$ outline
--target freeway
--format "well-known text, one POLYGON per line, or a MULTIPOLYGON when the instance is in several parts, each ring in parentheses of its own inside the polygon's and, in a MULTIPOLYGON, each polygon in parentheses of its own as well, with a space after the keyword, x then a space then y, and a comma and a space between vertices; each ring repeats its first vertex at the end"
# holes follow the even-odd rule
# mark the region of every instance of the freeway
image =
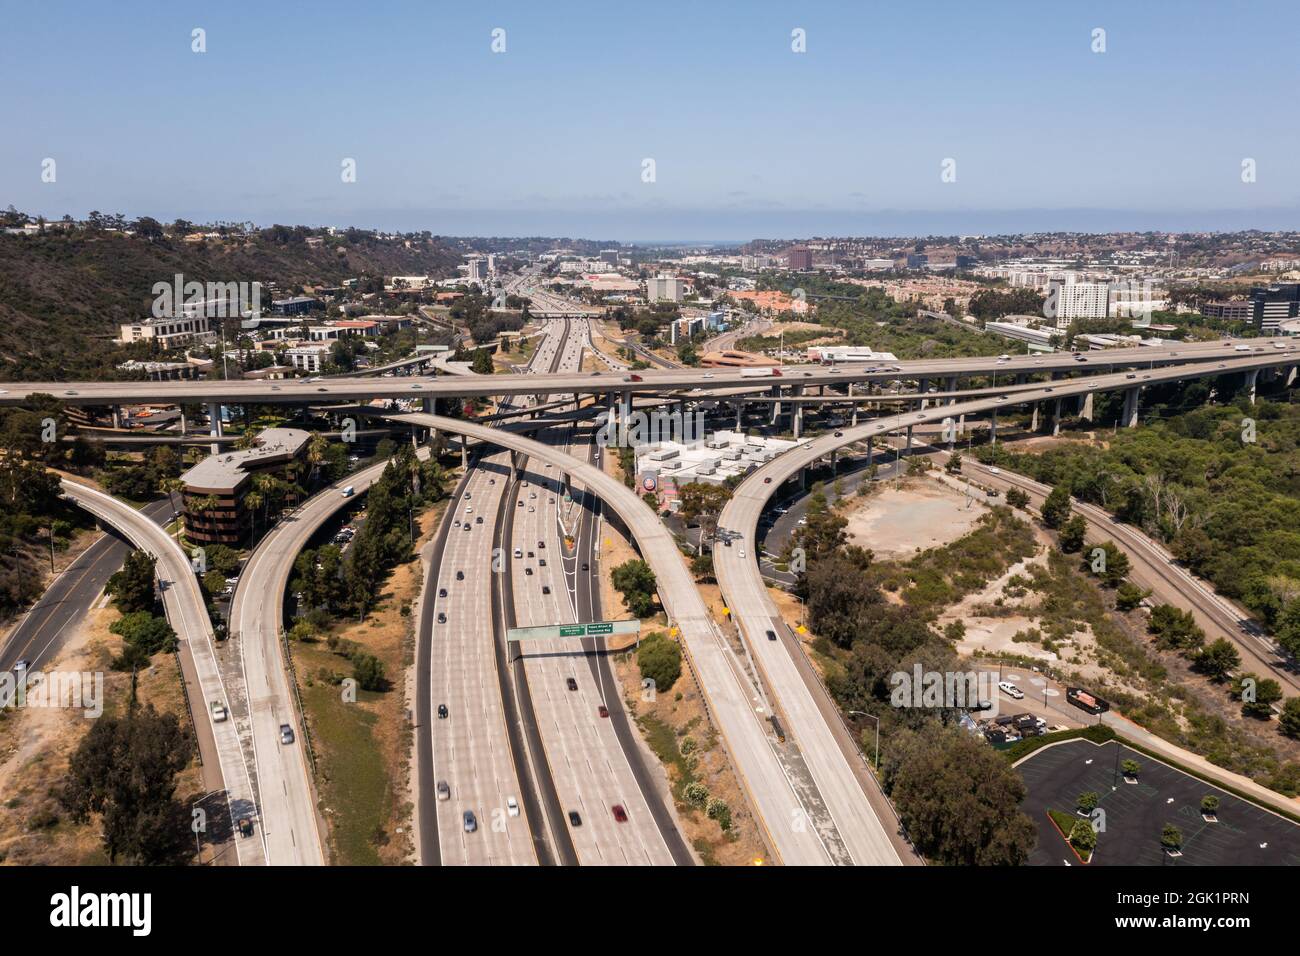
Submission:
POLYGON ((421 413, 388 415, 389 420, 464 435, 518 451, 567 472, 617 513, 628 528, 657 577, 659 591, 667 616, 679 630, 687 658, 701 686, 709 713, 721 736, 770 846, 783 862, 790 865, 828 864, 828 851, 813 828, 792 824, 806 812, 774 751, 772 741, 753 704, 734 654, 714 624, 671 534, 630 488, 591 464, 584 463, 543 443, 468 421, 421 413))
MULTIPOLYGON (((180 641, 188 644, 204 701, 229 703, 217 665, 211 621, 190 561, 176 542, 154 520, 105 493, 65 478, 61 486, 66 496, 127 538, 133 545, 155 557, 157 578, 167 616, 180 641)), ((209 705, 194 713, 194 721, 208 721, 215 744, 231 820, 256 816, 256 800, 234 720, 213 721, 209 705)), ((241 865, 259 865, 267 862, 264 831, 260 839, 237 839, 237 854, 241 865)))
MULTIPOLYGON (((648 369, 638 373, 641 381, 633 383, 622 372, 564 373, 506 376, 419 377, 265 381, 189 381, 0 383, 0 404, 21 404, 34 394, 51 394, 65 405, 109 405, 127 403, 232 403, 295 404, 353 399, 394 399, 564 393, 648 392, 689 387, 705 390, 739 386, 754 387, 755 379, 736 369, 648 369)), ((994 374, 1036 374, 1097 371, 1144 366, 1152 370, 1176 363, 1242 361, 1241 347, 1260 360, 1258 368, 1300 362, 1300 348, 1288 341, 1279 349, 1268 339, 1244 339, 1227 342, 1183 343, 1157 348, 1116 349, 1090 353, 1082 363, 1067 354, 1013 356, 1004 361, 986 357, 908 361, 892 365, 784 366, 781 377, 763 383, 782 386, 843 384, 848 382, 956 378, 994 374)))
MULTIPOLYGON (((642 791, 643 778, 635 774, 610 715, 617 689, 605 669, 582 666, 588 650, 570 641, 540 640, 519 647, 556 792, 567 813, 578 812, 582 825, 569 827, 578 862, 587 865, 670 865, 676 856, 690 860, 683 844, 671 848, 659 827, 664 815, 650 810, 656 794, 642 791), (614 806, 622 808, 624 820, 616 820, 614 806)), ((564 476, 550 464, 534 466, 512 487, 505 503, 512 533, 509 569, 516 626, 524 627, 592 620, 578 615, 575 556, 563 546, 566 535, 580 548, 591 541, 577 541, 582 509, 575 501, 566 505, 564 476)), ((578 368, 585 347, 580 337, 567 334, 557 347, 553 368, 578 368)), ((568 428, 547 430, 538 435, 540 441, 566 448, 568 428)), ((671 823, 668 836, 680 838, 671 823)))
MULTIPOLYGON (((63 645, 68 627, 86 616, 105 587, 110 576, 118 570, 133 547, 115 533, 104 533, 52 580, 39 599, 13 629, 0 652, 0 672, 11 670, 18 660, 27 660, 31 669, 40 669, 46 661, 54 659, 63 645)), ((170 502, 164 499, 145 505, 140 513, 154 522, 171 517, 172 509, 170 502)))

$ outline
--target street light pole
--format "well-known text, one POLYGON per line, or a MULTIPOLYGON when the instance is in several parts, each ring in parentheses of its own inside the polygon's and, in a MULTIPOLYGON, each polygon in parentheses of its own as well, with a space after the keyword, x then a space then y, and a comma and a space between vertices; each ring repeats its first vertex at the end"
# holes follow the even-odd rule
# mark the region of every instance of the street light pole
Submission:
POLYGON ((862 711, 850 710, 847 713, 851 716, 862 716, 870 718, 875 721, 875 760, 874 762, 877 773, 879 772, 879 755, 880 733, 880 721, 878 717, 862 711))

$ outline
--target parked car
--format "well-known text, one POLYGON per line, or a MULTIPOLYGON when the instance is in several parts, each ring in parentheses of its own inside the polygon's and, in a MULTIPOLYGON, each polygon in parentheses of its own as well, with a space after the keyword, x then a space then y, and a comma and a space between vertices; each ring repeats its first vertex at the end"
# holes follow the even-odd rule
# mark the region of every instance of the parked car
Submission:
POLYGON ((999 689, 1014 699, 1022 699, 1024 696, 1024 691, 1014 684, 1009 681, 1000 681, 998 684, 999 689))

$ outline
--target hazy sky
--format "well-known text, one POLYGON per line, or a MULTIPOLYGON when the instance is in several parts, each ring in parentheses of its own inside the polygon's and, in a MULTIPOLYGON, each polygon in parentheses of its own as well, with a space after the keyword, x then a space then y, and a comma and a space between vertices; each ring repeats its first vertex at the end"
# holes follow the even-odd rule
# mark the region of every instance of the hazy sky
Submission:
POLYGON ((1300 4, 1293 2, 841 2, 380 2, 84 2, 0 0, 0 203, 53 217, 97 210, 135 215, 417 229, 461 235, 575 235, 616 239, 728 239, 817 234, 898 234, 1046 229, 1300 227, 1300 123, 1296 122, 1300 4), (207 53, 191 52, 193 29, 205 29, 207 53), (343 159, 356 160, 356 183, 341 182, 343 159), (806 30, 806 53, 791 52, 794 29, 806 30), (56 161, 56 182, 41 182, 42 160, 56 161), (956 182, 941 182, 941 163, 955 159, 956 182), (505 30, 505 53, 491 52, 493 29, 505 30), (1245 158, 1255 159, 1257 182, 1241 181, 1245 158), (1094 28, 1105 29, 1105 53, 1092 52, 1094 28), (642 182, 644 159, 654 159, 655 182, 642 182))

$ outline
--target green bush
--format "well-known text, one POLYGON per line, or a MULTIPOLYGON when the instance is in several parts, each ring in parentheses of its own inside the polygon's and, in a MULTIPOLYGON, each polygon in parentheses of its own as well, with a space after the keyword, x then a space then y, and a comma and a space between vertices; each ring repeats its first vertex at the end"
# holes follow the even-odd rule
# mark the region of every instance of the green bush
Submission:
POLYGON ((667 693, 681 676, 681 651, 679 645, 659 632, 656 632, 643 639, 637 655, 637 663, 642 678, 653 680, 656 693, 667 693))

